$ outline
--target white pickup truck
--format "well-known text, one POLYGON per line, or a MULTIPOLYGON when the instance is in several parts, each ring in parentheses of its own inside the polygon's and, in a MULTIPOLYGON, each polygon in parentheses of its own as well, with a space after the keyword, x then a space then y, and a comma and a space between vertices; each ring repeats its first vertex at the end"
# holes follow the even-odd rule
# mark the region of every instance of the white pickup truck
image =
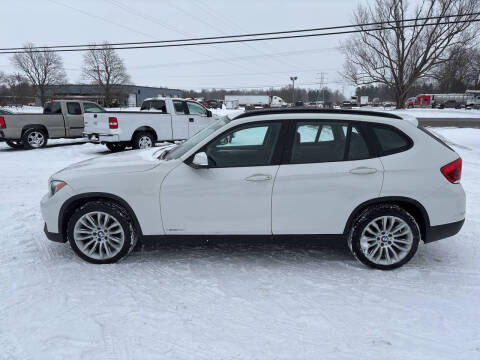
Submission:
POLYGON ((105 144, 110 151, 123 151, 127 146, 131 146, 135 149, 142 149, 154 146, 156 142, 186 140, 205 127, 218 117, 212 117, 212 112, 193 100, 174 98, 151 98, 144 101, 140 111, 132 111, 114 112, 108 111, 92 114, 85 114, 84 119, 85 130, 83 134, 85 139, 91 142, 105 144))

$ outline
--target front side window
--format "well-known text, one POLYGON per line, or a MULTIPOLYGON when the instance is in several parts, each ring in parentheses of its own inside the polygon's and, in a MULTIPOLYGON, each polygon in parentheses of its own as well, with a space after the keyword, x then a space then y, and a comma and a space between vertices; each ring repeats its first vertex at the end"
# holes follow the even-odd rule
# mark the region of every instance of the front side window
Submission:
POLYGON ((236 167, 259 166, 266 166, 271 164, 281 127, 281 123, 277 122, 272 122, 265 124, 250 124, 230 130, 223 134, 207 145, 205 152, 207 153, 211 167, 236 167))
POLYGON ((61 106, 60 102, 50 102, 45 104, 44 111, 43 113, 46 114, 62 114, 61 106))
POLYGON ((381 149, 382 155, 386 155, 395 153, 400 152, 406 150, 411 147, 411 142, 409 138, 398 130, 390 126, 384 125, 373 125, 373 131, 376 137, 381 149))
POLYGON ((344 160, 347 136, 348 124, 341 122, 324 122, 314 121, 312 122, 298 122, 296 128, 294 141, 292 147, 290 163, 295 164, 304 163, 325 162, 340 161, 344 160))
POLYGON ((188 101, 187 103, 188 109, 190 114, 195 115, 193 114, 206 116, 207 114, 207 110, 202 106, 196 103, 188 101))
POLYGON ((176 115, 177 114, 185 114, 185 109, 184 102, 182 101, 174 100, 173 103, 176 115))
POLYGON ((69 115, 81 115, 82 113, 81 108, 79 103, 75 102, 67 102, 67 111, 69 115))
POLYGON ((87 113, 97 113, 105 111, 101 108, 101 107, 94 103, 85 103, 83 104, 84 108, 84 112, 87 113))

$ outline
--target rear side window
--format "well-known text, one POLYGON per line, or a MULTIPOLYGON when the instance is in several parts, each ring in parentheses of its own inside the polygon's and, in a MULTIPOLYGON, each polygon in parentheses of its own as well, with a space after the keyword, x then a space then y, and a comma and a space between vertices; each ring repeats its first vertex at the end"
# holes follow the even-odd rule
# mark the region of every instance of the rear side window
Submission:
POLYGON ((298 122, 294 136, 290 161, 293 164, 322 162, 343 161, 345 156, 348 124, 340 122, 323 122, 315 121, 313 122, 298 122))
POLYGON ((175 109, 175 113, 178 114, 185 114, 185 106, 183 101, 175 101, 174 99, 173 104, 175 109))
POLYGON ((84 108, 84 112, 87 113, 94 113, 103 112, 104 110, 96 104, 94 103, 83 103, 84 108))
POLYGON ((150 100, 148 101, 144 101, 142 105, 141 110, 153 110, 165 113, 167 113, 166 105, 164 100, 150 100))
POLYGON ((400 152, 407 150, 411 147, 412 141, 404 134, 399 130, 391 126, 385 125, 375 125, 371 127, 379 145, 381 153, 380 156, 382 156, 400 152))
POLYGON ((360 129, 355 126, 352 126, 350 135, 349 148, 347 158, 347 160, 360 160, 369 158, 370 156, 369 148, 365 139, 361 133, 360 129))
POLYGON ((50 102, 45 104, 44 111, 43 113, 46 114, 62 114, 61 105, 59 102, 50 102))
POLYGON ((81 115, 82 113, 81 108, 79 103, 75 102, 67 102, 67 111, 69 115, 81 115))

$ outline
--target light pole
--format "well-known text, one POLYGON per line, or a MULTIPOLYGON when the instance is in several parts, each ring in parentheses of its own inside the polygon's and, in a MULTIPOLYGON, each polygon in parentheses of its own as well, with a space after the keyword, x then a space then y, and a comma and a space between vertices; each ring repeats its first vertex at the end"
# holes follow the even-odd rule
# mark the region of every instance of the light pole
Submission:
POLYGON ((297 76, 293 76, 289 78, 291 79, 289 80, 291 80, 293 85, 292 86, 292 104, 295 105, 295 89, 294 85, 296 80, 297 80, 297 76))

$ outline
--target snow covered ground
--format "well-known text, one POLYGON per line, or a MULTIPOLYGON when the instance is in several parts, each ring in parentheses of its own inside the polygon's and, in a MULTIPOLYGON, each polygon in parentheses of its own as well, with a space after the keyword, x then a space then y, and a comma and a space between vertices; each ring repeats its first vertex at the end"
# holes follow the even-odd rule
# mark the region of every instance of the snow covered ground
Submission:
POLYGON ((258 244, 230 243, 203 245, 171 245, 151 244, 135 252, 118 264, 97 266, 86 263, 74 255, 68 245, 53 243, 45 239, 39 205, 40 198, 47 190, 47 179, 54 172, 74 162, 106 154, 105 147, 91 144, 75 144, 67 140, 55 140, 49 148, 33 151, 12 150, 0 142, 0 165, 2 170, 0 204, 0 359, 363 359, 480 359, 480 130, 441 128, 434 130, 451 143, 464 159, 463 185, 468 195, 467 221, 460 234, 452 238, 421 246, 415 258, 403 268, 391 272, 373 271, 356 262, 342 244, 262 243, 258 244))

